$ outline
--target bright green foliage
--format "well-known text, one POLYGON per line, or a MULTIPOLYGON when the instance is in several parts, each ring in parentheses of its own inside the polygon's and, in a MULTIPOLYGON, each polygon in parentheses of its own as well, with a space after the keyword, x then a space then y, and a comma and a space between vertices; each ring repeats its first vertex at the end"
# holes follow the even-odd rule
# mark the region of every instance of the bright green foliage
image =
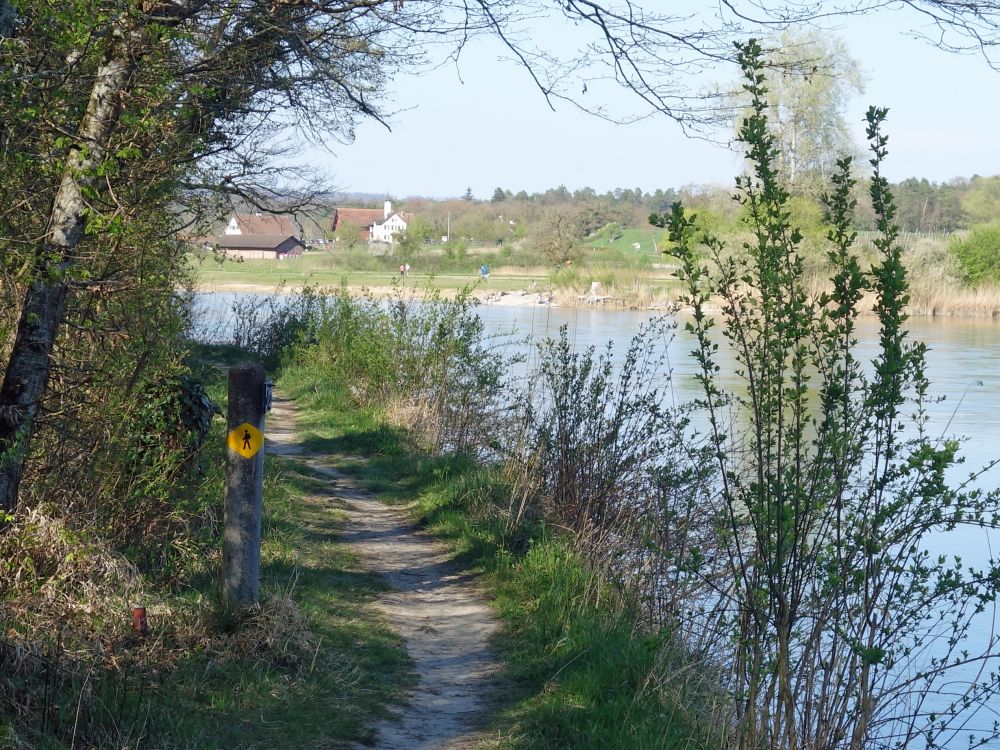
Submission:
POLYGON ((398 238, 398 243, 394 248, 394 254, 400 258, 410 260, 417 258, 423 250, 425 242, 433 237, 433 229, 425 219, 417 216, 410 221, 404 234, 398 238))
POLYGON ((952 241, 949 248, 952 254, 959 260, 967 282, 974 286, 1000 283, 1000 223, 974 227, 968 235, 952 241))
POLYGON ((703 747, 700 717, 664 691, 660 676, 675 665, 664 638, 655 634, 643 635, 633 611, 622 606, 622 599, 573 547, 569 539, 554 534, 534 520, 512 525, 506 513, 513 489, 500 469, 482 466, 466 455, 433 456, 420 449, 407 432, 387 425, 378 410, 360 409, 352 403, 343 381, 315 360, 301 359, 292 365, 282 381, 303 407, 303 424, 314 447, 347 454, 364 454, 371 457, 363 466, 345 459, 340 469, 357 474, 387 499, 414 505, 422 524, 452 544, 459 564, 482 573, 504 627, 498 646, 510 668, 503 677, 513 686, 502 694, 485 748, 537 750, 564 748, 642 750, 653 747, 668 750, 695 750, 703 747))
POLYGON ((962 194, 961 201, 962 212, 971 224, 988 224, 1000 221, 1000 176, 984 177, 978 175, 973 177, 966 191, 962 194))
POLYGON ((233 317, 232 344, 237 349, 248 353, 268 368, 275 368, 289 349, 296 345, 306 345, 312 342, 319 315, 324 302, 323 295, 314 287, 306 286, 296 295, 282 295, 283 287, 279 286, 272 295, 253 305, 234 303, 231 309, 233 317))
POLYGON ((448 445, 457 450, 469 447, 489 432, 483 420, 492 414, 487 406, 495 401, 505 365, 504 359, 490 348, 483 335, 483 323, 474 313, 466 292, 454 300, 443 300, 437 292, 428 292, 419 303, 400 292, 387 305, 374 297, 352 298, 344 288, 317 296, 317 304, 295 324, 304 331, 299 341, 311 344, 294 353, 297 359, 325 369, 351 386, 356 401, 365 405, 379 405, 387 409, 399 406, 436 446, 448 445))
MULTIPOLYGON (((855 205, 850 159, 840 160, 827 198, 829 291, 813 297, 803 282, 802 234, 792 223, 788 192, 780 176, 778 144, 767 122, 767 90, 759 44, 739 48, 752 110, 739 131, 753 172, 736 180, 752 236, 739 253, 724 253, 720 240, 700 232, 678 204, 669 215, 653 217, 669 229, 694 314, 688 328, 698 341, 694 353, 717 464, 719 501, 713 557, 725 565, 692 572, 691 585, 705 581, 700 613, 677 624, 692 642, 714 641, 733 704, 733 747, 749 750, 764 747, 904 748, 920 741, 933 748, 998 693, 996 682, 960 672, 963 659, 990 661, 995 642, 969 643, 969 623, 997 597, 1000 571, 992 560, 983 571, 966 571, 960 562, 930 555, 933 537, 962 527, 994 527, 1000 518, 1000 494, 949 486, 944 477, 957 463, 957 442, 926 434, 924 347, 908 340, 904 310, 908 297, 893 198, 881 171, 888 140, 881 128, 887 111, 871 108, 867 119, 873 172, 869 191, 876 218, 876 263, 866 270, 855 253, 851 214, 855 205), (860 298, 873 292, 880 329, 878 350, 866 367, 859 358, 856 334, 860 298), (722 367, 737 375, 739 387, 723 387, 722 367), (720 327, 708 310, 717 301, 721 306, 720 327), (946 681, 952 694, 938 693, 946 681)), ((997 732, 986 727, 973 741, 994 739, 997 732)))

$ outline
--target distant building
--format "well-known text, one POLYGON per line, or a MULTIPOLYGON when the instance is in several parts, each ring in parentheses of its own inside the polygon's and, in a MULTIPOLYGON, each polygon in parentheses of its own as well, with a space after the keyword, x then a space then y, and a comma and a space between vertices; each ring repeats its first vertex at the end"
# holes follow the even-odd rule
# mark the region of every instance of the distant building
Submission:
POLYGON ((279 235, 299 237, 300 233, 291 217, 277 214, 264 214, 259 212, 251 214, 233 213, 224 231, 223 235, 279 235))
POLYGON ((413 218, 413 214, 393 212, 391 201, 385 200, 383 210, 358 208, 336 208, 333 214, 332 229, 335 233, 346 224, 352 224, 358 227, 362 240, 390 244, 397 242, 397 236, 405 233, 407 227, 413 218))
POLYGON ((279 259, 298 256, 304 252, 305 246, 297 237, 280 235, 224 235, 217 239, 216 246, 229 257, 236 257, 250 259, 279 259))
POLYGON ((222 235, 215 239, 215 246, 228 257, 251 259, 279 259, 301 255, 305 249, 297 228, 290 217, 282 215, 260 214, 245 214, 233 213, 222 235))

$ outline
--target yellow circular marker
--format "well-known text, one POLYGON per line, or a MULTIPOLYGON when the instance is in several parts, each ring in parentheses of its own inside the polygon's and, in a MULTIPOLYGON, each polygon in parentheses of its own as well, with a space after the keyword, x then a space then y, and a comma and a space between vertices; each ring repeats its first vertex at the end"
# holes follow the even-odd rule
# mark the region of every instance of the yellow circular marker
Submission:
POLYGON ((259 451, 263 444, 263 433, 254 426, 248 423, 243 423, 228 433, 227 442, 230 449, 247 459, 251 458, 259 451))

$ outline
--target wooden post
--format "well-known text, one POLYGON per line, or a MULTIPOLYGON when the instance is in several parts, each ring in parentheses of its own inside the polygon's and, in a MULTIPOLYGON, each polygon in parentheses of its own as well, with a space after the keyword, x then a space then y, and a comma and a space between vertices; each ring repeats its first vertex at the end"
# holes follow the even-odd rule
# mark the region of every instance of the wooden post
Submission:
POLYGON ((246 363, 230 369, 227 423, 227 471, 224 514, 223 575, 224 593, 229 605, 241 607, 256 603, 259 592, 260 548, 263 478, 263 438, 265 403, 265 370, 260 364, 246 363))

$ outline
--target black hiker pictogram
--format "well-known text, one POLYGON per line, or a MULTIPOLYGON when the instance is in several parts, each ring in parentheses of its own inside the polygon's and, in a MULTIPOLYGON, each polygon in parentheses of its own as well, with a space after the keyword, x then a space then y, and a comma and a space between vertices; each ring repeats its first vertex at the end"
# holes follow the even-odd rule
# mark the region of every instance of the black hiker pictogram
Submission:
POLYGON ((243 450, 251 450, 251 435, 249 430, 245 430, 243 436, 243 450))

